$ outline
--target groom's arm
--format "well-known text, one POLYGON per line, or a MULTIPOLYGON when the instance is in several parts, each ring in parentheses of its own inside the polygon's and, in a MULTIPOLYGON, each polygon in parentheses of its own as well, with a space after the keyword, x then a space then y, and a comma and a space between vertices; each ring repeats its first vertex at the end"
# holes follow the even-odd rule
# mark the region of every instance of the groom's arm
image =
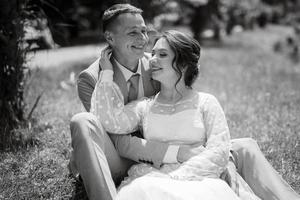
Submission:
POLYGON ((158 167, 165 163, 181 163, 186 161, 192 157, 197 155, 203 151, 203 146, 199 144, 192 145, 170 145, 166 143, 157 141, 146 140, 142 138, 130 135, 121 135, 111 134, 110 137, 114 143, 115 146, 120 155, 121 156, 133 160, 137 162, 141 162, 145 163, 152 164, 156 167, 158 167))
POLYGON ((166 143, 155 141, 146 140, 142 138, 130 135, 119 135, 111 134, 110 137, 112 140, 116 148, 120 155, 121 156, 135 161, 141 163, 146 163, 154 165, 155 167, 159 167, 164 161, 166 159, 165 156, 167 153, 170 146, 166 143))

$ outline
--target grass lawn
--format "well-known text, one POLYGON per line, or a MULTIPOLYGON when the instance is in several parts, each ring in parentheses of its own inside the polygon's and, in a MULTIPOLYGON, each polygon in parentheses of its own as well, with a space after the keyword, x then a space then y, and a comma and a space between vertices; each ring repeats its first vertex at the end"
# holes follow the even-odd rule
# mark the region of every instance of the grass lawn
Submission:
MULTIPOLYGON (((237 33, 233 37, 225 39, 223 44, 220 48, 210 47, 203 47, 201 62, 201 74, 194 87, 199 90, 214 94, 220 101, 226 113, 231 132, 232 138, 251 137, 257 140, 260 147, 273 166, 296 191, 300 194, 300 80, 300 66, 292 62, 284 55, 277 54, 272 51, 272 45, 275 40, 284 36, 289 31, 281 27, 269 27, 265 30, 257 30, 250 32, 237 33)), ((0 152, 0 199, 85 199, 85 193, 81 185, 77 183, 69 175, 67 167, 71 149, 70 142, 69 121, 73 114, 82 111, 82 107, 77 96, 75 87, 72 83, 69 87, 64 86, 72 71, 76 74, 88 65, 80 64, 76 66, 70 66, 66 65, 34 72, 27 98, 31 107, 37 95, 44 91, 42 98, 33 116, 37 121, 32 132, 39 141, 37 145, 13 152, 0 152)))

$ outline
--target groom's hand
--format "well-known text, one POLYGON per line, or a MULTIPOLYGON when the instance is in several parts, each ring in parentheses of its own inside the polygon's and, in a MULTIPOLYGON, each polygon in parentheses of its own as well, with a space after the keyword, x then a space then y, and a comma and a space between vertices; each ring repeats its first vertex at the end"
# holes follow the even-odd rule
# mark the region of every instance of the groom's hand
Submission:
POLYGON ((195 145, 181 145, 179 148, 177 156, 177 161, 180 163, 182 163, 199 154, 204 151, 205 147, 204 149, 203 145, 197 144, 193 144, 195 145))
POLYGON ((100 65, 102 70, 113 70, 113 67, 110 61, 110 56, 112 52, 112 48, 109 46, 105 47, 101 52, 101 54, 99 62, 100 65))

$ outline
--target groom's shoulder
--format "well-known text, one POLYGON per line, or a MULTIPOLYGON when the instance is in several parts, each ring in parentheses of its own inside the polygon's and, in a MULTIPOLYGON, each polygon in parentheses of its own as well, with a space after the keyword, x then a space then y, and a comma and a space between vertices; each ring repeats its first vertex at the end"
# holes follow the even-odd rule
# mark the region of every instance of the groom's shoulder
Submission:
POLYGON ((98 76, 100 68, 99 67, 99 59, 101 58, 99 58, 97 59, 85 69, 84 70, 80 72, 79 77, 80 78, 84 78, 88 76, 88 78, 96 81, 98 80, 98 76))

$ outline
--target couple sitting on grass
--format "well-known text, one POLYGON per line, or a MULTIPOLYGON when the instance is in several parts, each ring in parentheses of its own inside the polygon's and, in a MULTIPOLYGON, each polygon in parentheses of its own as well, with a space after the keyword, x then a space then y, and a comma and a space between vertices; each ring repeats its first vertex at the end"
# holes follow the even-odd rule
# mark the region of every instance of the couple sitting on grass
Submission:
POLYGON ((224 113, 218 101, 213 95, 195 91, 192 86, 199 73, 200 44, 192 38, 178 31, 166 31, 157 39, 150 55, 144 52, 148 42, 147 29, 141 14, 141 10, 129 4, 116 4, 104 12, 103 19, 103 31, 109 46, 101 52, 101 57, 79 75, 78 84, 78 94, 87 112, 76 114, 70 122, 73 150, 70 162, 70 169, 74 176, 82 179, 89 198, 105 200, 114 199, 130 199, 146 200, 155 199, 186 200, 201 199, 206 200, 233 199, 250 200, 260 199, 269 200, 300 200, 299 195, 282 179, 265 158, 254 140, 247 138, 230 140, 229 130, 224 113))

